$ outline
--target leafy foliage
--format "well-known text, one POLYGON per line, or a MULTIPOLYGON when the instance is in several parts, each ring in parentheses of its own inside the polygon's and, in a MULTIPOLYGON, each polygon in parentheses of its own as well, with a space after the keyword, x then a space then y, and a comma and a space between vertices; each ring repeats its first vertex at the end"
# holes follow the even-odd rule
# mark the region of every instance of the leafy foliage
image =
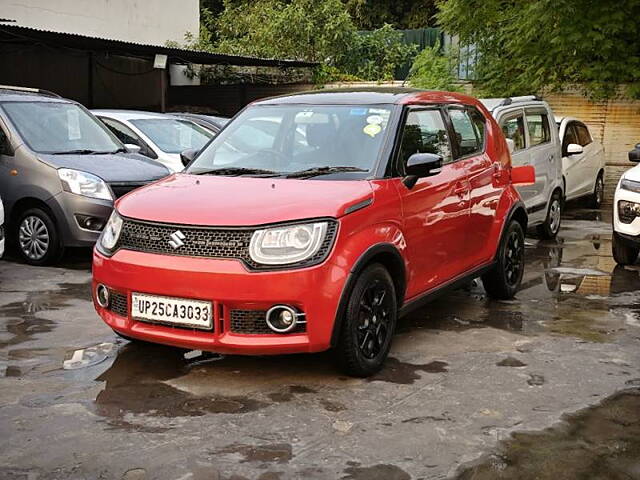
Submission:
POLYGON ((457 59, 453 53, 442 54, 439 42, 432 47, 427 47, 417 55, 411 68, 408 79, 409 84, 413 87, 433 90, 454 91, 459 91, 460 87, 455 84, 456 79, 452 72, 452 68, 456 63, 457 59))
POLYGON ((477 44, 480 56, 476 71, 481 91, 488 95, 523 95, 549 88, 558 90, 578 83, 592 99, 612 97, 620 84, 630 84, 630 93, 640 98, 640 38, 637 27, 640 16, 640 2, 636 0, 619 0, 615 2, 592 0, 439 0, 438 20, 446 31, 459 36, 462 43, 477 44))
POLYGON ((436 0, 344 0, 348 10, 359 29, 366 30, 376 29, 388 24, 397 29, 423 28, 433 26, 436 9, 436 0))
POLYGON ((204 9, 202 17, 203 25, 199 40, 195 40, 193 36, 187 37, 188 47, 225 53, 271 58, 299 59, 321 64, 313 76, 318 83, 340 80, 392 80, 396 68, 414 56, 418 48, 403 43, 401 34, 388 25, 364 34, 358 32, 342 0, 262 0, 258 2, 244 2, 236 0, 224 0, 224 9, 221 15, 214 20, 210 11, 204 9))

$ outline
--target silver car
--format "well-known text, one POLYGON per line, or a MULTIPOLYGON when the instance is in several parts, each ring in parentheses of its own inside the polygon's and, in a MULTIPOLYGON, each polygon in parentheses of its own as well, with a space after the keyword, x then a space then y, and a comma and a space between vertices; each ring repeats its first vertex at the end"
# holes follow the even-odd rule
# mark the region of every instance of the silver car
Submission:
POLYGON ((169 175, 168 168, 137 153, 131 153, 139 147, 127 147, 81 105, 53 94, 31 89, 0 86, 0 196, 3 200, 8 241, 17 245, 19 252, 27 263, 38 265, 48 264, 58 259, 65 246, 90 246, 94 244, 112 211, 114 199, 136 188, 169 175))

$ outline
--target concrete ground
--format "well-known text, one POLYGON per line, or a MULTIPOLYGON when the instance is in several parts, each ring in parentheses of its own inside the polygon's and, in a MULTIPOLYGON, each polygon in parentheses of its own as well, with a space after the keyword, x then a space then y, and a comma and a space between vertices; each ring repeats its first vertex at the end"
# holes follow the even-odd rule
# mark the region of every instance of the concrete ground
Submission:
POLYGON ((463 478, 640 478, 640 289, 640 267, 617 268, 611 257, 611 222, 596 211, 573 210, 566 216, 558 241, 544 242, 530 237, 523 289, 512 302, 487 301, 480 284, 451 294, 402 320, 385 370, 369 380, 347 378, 335 370, 329 354, 273 357, 190 357, 169 348, 131 344, 119 339, 99 320, 91 305, 89 252, 81 251, 65 259, 66 268, 34 268, 9 259, 0 263, 0 479, 111 479, 232 480, 323 479, 388 480, 463 478))

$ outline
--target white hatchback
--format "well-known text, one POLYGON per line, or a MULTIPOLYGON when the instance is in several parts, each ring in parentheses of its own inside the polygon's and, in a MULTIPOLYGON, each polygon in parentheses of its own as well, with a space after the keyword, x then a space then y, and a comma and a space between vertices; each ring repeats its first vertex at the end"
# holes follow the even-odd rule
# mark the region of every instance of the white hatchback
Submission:
POLYGON ((583 197, 588 197, 589 205, 593 208, 600 208, 604 195, 604 183, 605 165, 604 148, 600 143, 594 140, 587 126, 579 120, 569 117, 555 117, 559 130, 559 135, 562 142, 562 172, 564 185, 565 199, 572 200, 583 197))
POLYGON ((106 125, 125 145, 137 145, 140 149, 140 153, 161 163, 174 172, 182 171, 184 167, 180 154, 186 150, 200 150, 217 133, 211 128, 207 128, 190 120, 159 113, 124 110, 93 110, 92 113, 106 125))
MULTIPOLYGON (((613 235, 612 248, 614 258, 618 264, 627 265, 635 263, 640 251, 640 164, 624 172, 617 186, 614 198, 613 227, 613 235)), ((640 143, 629 154, 629 161, 636 163, 640 162, 640 143)))

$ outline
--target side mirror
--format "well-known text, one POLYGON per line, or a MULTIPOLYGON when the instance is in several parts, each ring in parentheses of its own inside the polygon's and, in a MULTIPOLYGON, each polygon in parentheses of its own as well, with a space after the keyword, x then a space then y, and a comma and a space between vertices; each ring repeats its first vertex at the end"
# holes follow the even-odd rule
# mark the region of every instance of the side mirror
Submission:
POLYGON ((200 150, 194 149, 188 149, 182 152, 181 152, 180 156, 183 166, 187 166, 197 155, 199 151, 200 150))
POLYGON ((515 143, 513 139, 507 138, 506 137, 506 141, 508 148, 510 154, 513 154, 515 150, 515 143))
POLYGON ((526 185, 531 185, 535 184, 535 167, 528 165, 530 166, 524 166, 512 167, 511 172, 511 184, 521 186, 526 185))
POLYGON ((637 144, 635 148, 628 153, 628 157, 630 162, 639 163, 640 161, 640 144, 637 144))
POLYGON ((139 145, 133 144, 125 144, 124 146, 128 153, 140 153, 142 149, 141 148, 139 145))
POLYGON ((408 158, 406 169, 407 176, 402 180, 406 187, 410 189, 414 186, 418 179, 439 174, 442 169, 443 158, 440 155, 428 153, 415 153, 408 158))
POLYGON ((569 156, 581 154, 585 151, 584 150, 582 146, 577 144, 569 144, 567 148, 567 156, 569 156))

